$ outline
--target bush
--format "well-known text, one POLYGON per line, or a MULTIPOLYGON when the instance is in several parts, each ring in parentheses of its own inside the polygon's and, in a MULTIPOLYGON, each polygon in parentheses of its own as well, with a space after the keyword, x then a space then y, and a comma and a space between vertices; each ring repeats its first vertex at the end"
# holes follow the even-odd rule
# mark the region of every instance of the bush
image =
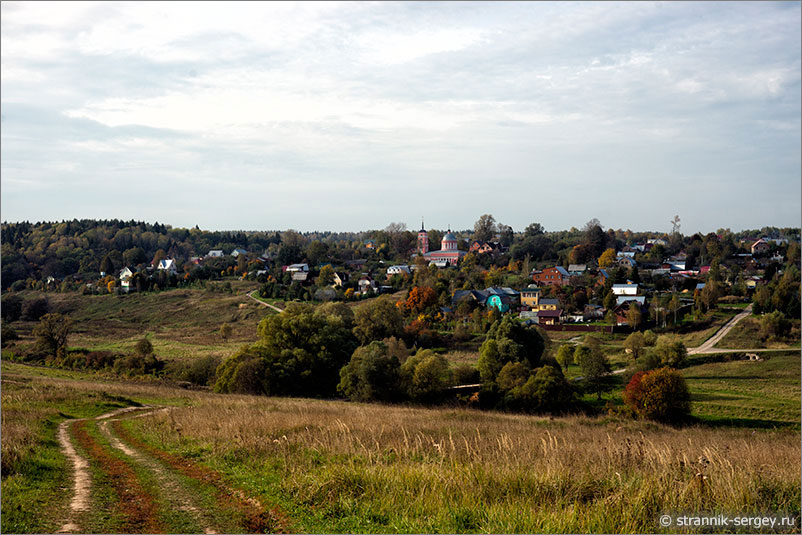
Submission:
POLYGON ((456 385, 476 384, 480 383, 481 379, 479 371, 469 364, 462 364, 455 367, 453 371, 454 381, 456 385))
POLYGON ((400 362, 396 356, 389 354, 388 346, 383 342, 377 341, 365 346, 358 347, 354 352, 349 363, 340 370, 340 382, 337 387, 339 392, 350 399, 358 401, 370 401, 374 400, 387 401, 397 400, 400 396, 400 362))
POLYGON ((503 391, 509 391, 526 383, 529 377, 531 370, 520 362, 507 362, 499 373, 496 381, 499 387, 503 391))
POLYGON ((764 315, 760 320, 760 334, 766 339, 782 339, 790 333, 791 323, 782 312, 774 311, 764 315))
POLYGON ((565 379, 560 370, 552 366, 547 365, 534 370, 523 385, 512 389, 505 398, 506 405, 510 408, 536 413, 546 412, 557 413, 573 410, 575 401, 575 395, 571 386, 565 379))
POLYGON ((17 332, 9 325, 3 322, 2 326, 2 330, 0 333, 0 337, 4 346, 6 342, 19 339, 17 332))
POLYGON ((498 321, 494 322, 489 331, 486 339, 480 349, 480 355, 478 366, 483 382, 490 382, 495 381, 496 377, 506 363, 511 362, 522 362, 530 368, 538 367, 545 348, 545 340, 536 328, 529 328, 524 326, 510 315, 508 315, 498 321))
POLYGON ((216 379, 214 387, 214 392, 227 393, 260 394, 266 393, 264 384, 266 367, 265 362, 256 346, 243 346, 239 351, 219 364, 216 370, 216 379))
POLYGON ((665 367, 653 371, 636 373, 629 382, 623 393, 623 398, 628 407, 638 416, 642 418, 668 423, 679 423, 687 420, 690 415, 690 395, 685 381, 682 375, 675 370, 665 367))
POLYGON ((135 346, 135 350, 136 354, 144 356, 153 354, 153 348, 152 344, 147 337, 141 339, 137 342, 135 346))
POLYGON ((570 365, 574 363, 574 353, 575 349, 573 345, 568 344, 564 344, 559 347, 557 352, 556 359, 559 365, 564 369, 570 365))
POLYGON ((37 321, 49 312, 49 304, 46 298, 37 298, 31 300, 25 301, 22 307, 22 319, 33 321, 37 321))
POLYGON ((445 393, 445 389, 453 384, 453 379, 448 361, 444 356, 435 354, 430 350, 419 350, 417 354, 407 359, 400 369, 402 384, 410 398, 417 401, 430 403, 441 400, 445 393))
POLYGON ((216 371, 221 362, 221 357, 214 355, 211 355, 186 361, 171 361, 166 367, 165 371, 167 376, 175 381, 183 381, 192 383, 201 386, 209 386, 213 384, 216 378, 216 371))
POLYGON ((126 356, 117 358, 114 363, 113 367, 115 372, 120 373, 124 373, 128 375, 155 375, 164 368, 164 362, 159 360, 156 356, 152 355, 131 354, 126 356))
POLYGON ((665 366, 676 368, 682 365, 685 361, 687 357, 687 350, 684 344, 678 340, 671 340, 670 338, 662 336, 658 338, 654 351, 661 363, 665 366))
POLYGON ((18 295, 11 293, 13 294, 7 294, 2 296, 2 301, 0 305, 0 312, 3 322, 13 322, 19 319, 22 313, 22 299, 18 295))

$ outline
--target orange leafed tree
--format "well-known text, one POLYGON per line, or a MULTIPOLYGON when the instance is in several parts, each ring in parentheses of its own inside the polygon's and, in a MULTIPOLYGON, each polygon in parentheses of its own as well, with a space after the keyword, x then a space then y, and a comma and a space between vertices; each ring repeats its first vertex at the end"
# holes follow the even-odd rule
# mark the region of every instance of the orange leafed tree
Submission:
POLYGON ((412 312, 417 312, 422 311, 436 304, 437 302, 437 294, 434 289, 425 286, 421 287, 416 286, 411 289, 405 302, 406 309, 412 312))

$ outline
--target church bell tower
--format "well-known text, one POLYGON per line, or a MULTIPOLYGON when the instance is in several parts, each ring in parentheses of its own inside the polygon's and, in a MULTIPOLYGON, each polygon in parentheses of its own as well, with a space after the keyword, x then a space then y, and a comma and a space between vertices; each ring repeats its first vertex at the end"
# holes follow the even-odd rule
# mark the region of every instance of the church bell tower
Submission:
POLYGON ((428 234, 424 227, 423 217, 422 220, 421 228, 418 234, 418 245, 417 249, 419 254, 424 254, 428 253, 429 249, 428 240, 428 234))

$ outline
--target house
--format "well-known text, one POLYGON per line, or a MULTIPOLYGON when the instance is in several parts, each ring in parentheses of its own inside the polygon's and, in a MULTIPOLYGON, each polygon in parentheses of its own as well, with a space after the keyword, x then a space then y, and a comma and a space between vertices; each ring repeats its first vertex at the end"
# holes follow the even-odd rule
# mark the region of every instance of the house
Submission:
POLYGON ((592 304, 588 304, 584 306, 583 315, 583 321, 590 321, 603 319, 604 315, 604 310, 602 306, 592 304))
POLYGON ((240 255, 248 254, 247 253, 247 251, 243 249, 239 248, 235 248, 230 255, 236 258, 237 257, 240 255))
POLYGON ((488 293, 480 290, 456 290, 452 298, 451 303, 452 307, 456 307, 461 300, 467 299, 472 301, 483 307, 488 297, 488 293))
POLYGON ((751 244, 751 253, 754 255, 767 253, 771 247, 767 241, 762 238, 758 239, 758 240, 751 244))
POLYGON ((495 308, 501 312, 506 312, 513 308, 517 308, 520 302, 520 293, 508 287, 490 287, 485 289, 485 292, 488 296, 485 302, 485 306, 489 308, 495 308))
POLYGON ((309 275, 309 271, 292 271, 291 274, 291 279, 294 283, 296 281, 303 283, 308 281, 309 275))
POLYGON ((618 258, 617 262, 618 266, 627 269, 637 268, 637 262, 631 257, 627 256, 623 256, 618 258))
POLYGON ((613 295, 620 296, 624 295, 633 296, 637 295, 638 291, 638 284, 614 284, 612 288, 613 295))
POLYGON ((378 286, 374 280, 369 276, 365 275, 360 278, 358 282, 358 290, 356 293, 360 295, 364 295, 368 293, 374 293, 378 291, 378 286))
POLYGON ((631 298, 617 304, 613 311, 615 315, 617 325, 628 325, 628 320, 627 315, 630 309, 632 303, 638 303, 643 317, 646 317, 645 303, 641 304, 636 299, 631 298))
POLYGON ((560 317, 562 313, 558 308, 553 310, 549 309, 547 310, 540 310, 537 312, 538 318, 538 324, 543 325, 555 325, 559 323, 560 317))
POLYGON ((646 296, 619 295, 616 299, 616 305, 626 302, 631 301, 636 301, 642 308, 645 303, 646 296))
POLYGON ((174 275, 177 273, 176 263, 174 259, 161 259, 157 267, 158 270, 166 270, 169 274, 174 275))
POLYGON ((555 311, 555 310, 559 311, 559 299, 540 299, 538 307, 538 311, 555 311))
POLYGON ((682 271, 686 270, 686 262, 687 258, 683 255, 676 255, 664 260, 664 267, 667 263, 669 268, 673 271, 682 271))
POLYGON ((407 274, 407 275, 411 273, 409 265, 394 265, 387 268, 387 277, 388 279, 394 275, 401 274, 407 274))
POLYGON ((531 285, 526 288, 521 290, 520 295, 520 301, 522 306, 528 309, 533 310, 537 310, 539 305, 540 296, 541 288, 531 285))
POLYGON ((587 264, 570 264, 567 270, 571 276, 580 276, 584 274, 587 270, 587 264))
POLYGON ((300 264, 293 264, 286 267, 285 271, 290 273, 305 272, 309 272, 309 266, 305 262, 300 264))
POLYGON ((130 268, 126 265, 121 271, 118 277, 120 281, 120 286, 126 293, 130 291, 132 287, 131 283, 131 279, 135 271, 130 268))
POLYGON ((649 239, 647 240, 647 244, 649 244, 653 246, 660 245, 664 247, 668 246, 668 242, 660 238, 655 238, 653 239, 649 239))
POLYGON ((343 272, 339 272, 335 271, 333 278, 333 287, 341 287, 347 282, 348 278, 347 274, 343 272))
POLYGON ((532 278, 534 282, 541 286, 546 285, 561 285, 568 284, 570 280, 570 275, 568 271, 560 265, 555 267, 547 268, 541 271, 536 270, 532 272, 532 278))
POLYGON ((371 240, 367 240, 364 245, 367 249, 369 249, 373 250, 377 248, 375 241, 371 240))
POLYGON ((495 242, 486 242, 474 241, 469 248, 469 252, 476 254, 492 254, 500 252, 501 248, 499 243, 495 242))
POLYGON ((206 258, 218 258, 223 257, 223 251, 221 250, 210 250, 208 254, 207 253, 206 258))

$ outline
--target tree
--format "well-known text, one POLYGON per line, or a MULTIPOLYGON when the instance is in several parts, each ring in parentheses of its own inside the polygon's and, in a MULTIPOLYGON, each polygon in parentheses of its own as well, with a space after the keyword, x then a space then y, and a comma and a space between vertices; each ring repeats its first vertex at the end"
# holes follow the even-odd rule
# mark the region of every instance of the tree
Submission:
POLYGON ((126 250, 123 254, 123 263, 126 265, 137 265, 145 263, 147 261, 147 257, 144 250, 140 247, 133 247, 126 250))
POLYGON ((66 350, 67 340, 71 331, 72 321, 70 318, 58 313, 48 313, 42 317, 39 324, 34 327, 33 332, 36 337, 36 344, 38 349, 52 356, 62 356, 66 350))
POLYGON ((535 370, 529 377, 525 384, 520 387, 514 388, 510 393, 510 397, 517 401, 520 408, 528 412, 549 412, 556 413, 572 410, 575 400, 574 390, 559 370, 550 365, 545 365, 535 370))
POLYGON ((544 227, 539 223, 532 223, 526 227, 524 231, 524 236, 528 237, 532 237, 544 234, 544 227))
POLYGON ((567 344, 562 344, 557 351, 556 360, 564 370, 569 365, 575 363, 573 358, 575 349, 573 345, 567 344))
POLYGON ((409 291, 408 296, 405 302, 405 309, 413 313, 421 312, 437 304, 437 294, 435 290, 429 287, 423 286, 415 286, 409 291))
POLYGON ((769 288, 765 285, 760 285, 755 291, 753 295, 753 312, 756 314, 767 312, 771 309, 771 302, 772 294, 769 288))
POLYGON ((473 239, 477 241, 491 241, 494 237, 498 229, 494 217, 490 214, 484 214, 475 222, 474 229, 473 239))
POLYGON ((3 322, 13 322, 19 319, 22 313, 22 307, 23 301, 21 297, 15 294, 3 294, 0 308, 0 312, 3 322))
POLYGON ((451 385, 453 381, 448 361, 443 355, 438 355, 429 350, 420 350, 413 356, 408 358, 401 368, 402 382, 409 396, 414 400, 424 402, 433 402, 441 399, 445 389, 451 385))
POLYGON ((25 301, 22 306, 22 318, 30 321, 34 321, 38 320, 48 313, 49 309, 49 304, 46 298, 37 298, 25 301))
POLYGON ((642 322, 642 314, 640 309, 640 305, 636 302, 631 302, 626 315, 628 324, 633 330, 637 330, 640 326, 642 322))
POLYGON ((596 393, 599 401, 603 392, 609 391, 612 387, 609 380, 610 365, 605 356, 598 350, 593 350, 585 344, 577 346, 574 355, 574 360, 579 365, 586 383, 588 391, 596 393))
POLYGON ((624 347, 631 356, 631 360, 636 360, 640 357, 645 345, 644 335, 638 331, 637 331, 630 334, 624 342, 624 347))
POLYGON ((100 272, 107 274, 113 273, 115 269, 112 261, 109 255, 110 254, 106 254, 102 260, 100 266, 100 272))
POLYGON ((495 382, 497 375, 505 364, 509 362, 523 362, 531 368, 537 367, 545 347, 545 341, 537 329, 526 327, 508 314, 500 320, 493 323, 480 350, 480 357, 477 365, 484 383, 495 382))
POLYGON ((373 400, 392 401, 400 398, 400 362, 396 355, 392 355, 386 343, 379 341, 375 341, 366 346, 360 346, 354 352, 348 364, 340 370, 340 382, 337 388, 339 392, 350 399, 357 401, 369 401, 373 400))
POLYGON ((335 273, 333 267, 328 264, 321 268, 319 275, 316 281, 316 285, 319 287, 326 287, 332 285, 334 281, 334 275, 335 273))
POLYGON ((769 339, 782 338, 786 336, 790 330, 790 322, 781 311, 775 311, 765 314, 760 320, 760 332, 763 337, 769 339))
POLYGON ((154 349, 150 340, 146 337, 144 337, 138 341, 135 346, 135 353, 139 355, 144 356, 153 354, 154 349))
POLYGON ((363 345, 372 341, 390 337, 399 337, 403 332, 403 319, 399 310, 391 300, 379 298, 373 302, 356 308, 354 315, 354 322, 353 333, 363 345))
POLYGON ((683 364, 687 356, 687 350, 684 344, 679 340, 674 340, 665 336, 660 336, 657 341, 654 350, 662 365, 675 368, 683 364))
POLYGON ((230 336, 232 332, 232 328, 230 324, 228 323, 224 323, 222 324, 221 324, 219 332, 221 337, 223 341, 227 341, 230 336))
POLYGON ((598 259, 598 266, 603 269, 611 266, 616 263, 616 253, 614 249, 608 247, 602 254, 598 259))
POLYGON ((514 388, 522 386, 528 380, 531 370, 527 366, 520 362, 507 362, 502 368, 499 373, 496 381, 500 389, 504 391, 509 391, 514 388))
POLYGON ((690 395, 684 378, 680 373, 669 368, 662 368, 651 371, 636 373, 629 382, 623 393, 623 400, 638 417, 669 423, 677 423, 687 420, 690 415, 690 395))

